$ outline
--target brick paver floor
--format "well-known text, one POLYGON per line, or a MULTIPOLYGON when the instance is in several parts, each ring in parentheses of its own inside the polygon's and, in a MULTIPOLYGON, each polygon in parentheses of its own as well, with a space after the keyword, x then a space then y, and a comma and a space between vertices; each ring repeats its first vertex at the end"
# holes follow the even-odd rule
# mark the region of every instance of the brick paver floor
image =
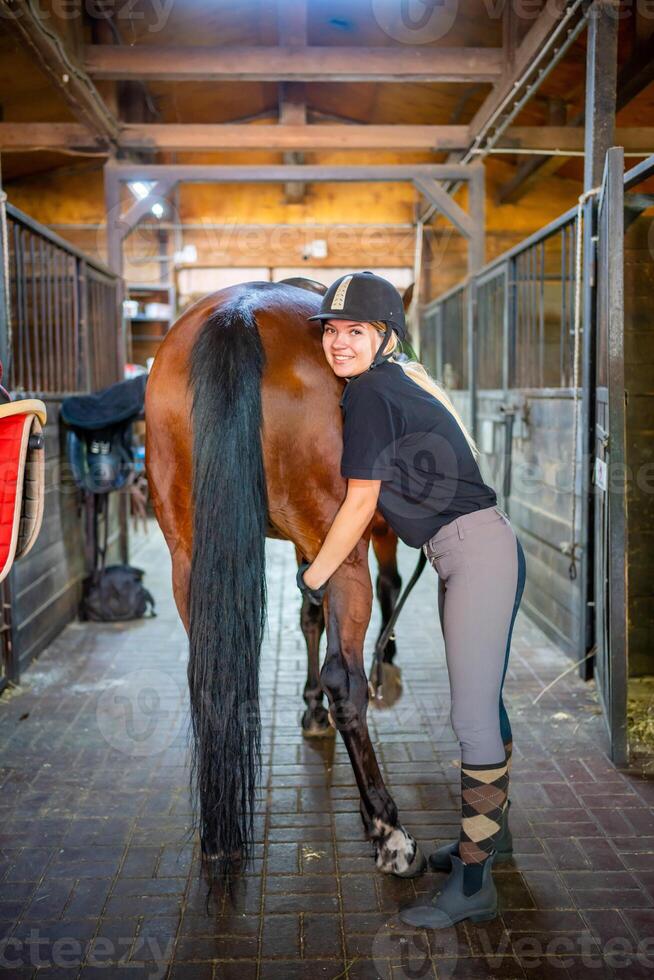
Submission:
MULTIPOLYGON (((21 687, 0 698, 1 822, 0 925, 4 939, 0 968, 14 978, 132 978, 310 980, 443 977, 634 978, 654 976, 654 786, 633 772, 617 771, 606 757, 603 724, 593 686, 582 683, 574 670, 537 697, 570 663, 522 613, 518 618, 504 694, 514 729, 511 820, 515 844, 514 860, 495 871, 502 914, 493 922, 428 933, 402 928, 396 915, 398 905, 444 879, 431 873, 414 882, 386 878, 374 871, 369 844, 363 839, 353 776, 341 740, 304 741, 300 733, 305 659, 291 545, 268 542, 269 624, 262 669, 264 757, 255 867, 206 911, 204 886, 198 879, 197 847, 189 836, 186 746, 186 640, 172 603, 167 551, 155 526, 132 560, 147 569, 147 583, 158 600, 158 618, 131 624, 71 624, 24 676, 21 687)), ((436 610, 436 575, 427 567, 396 629, 404 693, 394 706, 370 711, 373 736, 385 777, 401 809, 402 820, 426 848, 458 833, 458 748, 449 724, 449 691, 436 610)), ((406 582, 418 552, 402 549, 401 570, 406 582)), ((368 640, 367 664, 379 619, 376 609, 368 640)))

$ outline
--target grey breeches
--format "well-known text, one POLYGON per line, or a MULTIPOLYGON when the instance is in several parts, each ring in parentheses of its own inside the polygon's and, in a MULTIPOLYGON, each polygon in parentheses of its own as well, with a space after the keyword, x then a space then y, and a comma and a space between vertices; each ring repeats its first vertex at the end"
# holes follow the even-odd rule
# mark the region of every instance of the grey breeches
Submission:
POLYGON ((505 761, 504 743, 512 739, 511 727, 502 699, 502 688, 507 667, 513 626, 524 588, 526 568, 523 549, 506 515, 497 506, 466 514, 444 526, 422 548, 439 577, 439 610, 451 691, 451 723, 460 744, 462 762, 475 765, 505 761))

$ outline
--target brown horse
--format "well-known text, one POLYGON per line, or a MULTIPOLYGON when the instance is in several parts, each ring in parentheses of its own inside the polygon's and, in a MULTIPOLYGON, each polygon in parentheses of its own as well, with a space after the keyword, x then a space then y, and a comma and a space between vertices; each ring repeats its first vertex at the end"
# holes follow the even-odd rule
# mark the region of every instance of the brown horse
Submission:
MULTIPOLYGON (((253 806, 260 755, 259 658, 265 619, 265 536, 289 539, 305 559, 313 560, 347 492, 341 473, 342 429, 339 402, 344 385, 328 367, 322 350, 320 328, 306 319, 319 308, 318 295, 294 285, 253 282, 222 290, 199 301, 181 316, 160 347, 148 383, 146 395, 147 470, 155 511, 172 556, 175 601, 189 636, 189 680, 193 750, 191 781, 203 855, 217 860, 222 868, 251 855, 253 806)), ((318 691, 327 693, 331 719, 343 737, 360 791, 362 818, 380 870, 405 876, 420 873, 426 864, 413 838, 400 824, 396 806, 381 777, 366 723, 368 687, 363 661, 364 638, 371 614, 372 592, 367 556, 373 521, 356 547, 329 580, 326 598, 327 653, 319 676, 317 656, 305 699, 312 711, 322 706, 318 691)))

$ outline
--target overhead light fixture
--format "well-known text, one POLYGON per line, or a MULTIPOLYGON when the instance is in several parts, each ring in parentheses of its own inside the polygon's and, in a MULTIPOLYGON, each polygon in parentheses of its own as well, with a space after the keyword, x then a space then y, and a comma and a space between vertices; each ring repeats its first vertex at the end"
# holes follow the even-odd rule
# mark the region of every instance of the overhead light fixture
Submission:
POLYGON ((174 261, 175 265, 190 264, 197 262, 197 247, 193 244, 187 244, 180 250, 174 252, 174 261))
POLYGON ((153 214, 157 219, 161 219, 164 214, 164 208, 162 204, 157 202, 152 205, 151 210, 153 214))
POLYGON ((155 185, 155 181, 130 181, 127 186, 137 200, 141 200, 147 197, 151 192, 155 185))

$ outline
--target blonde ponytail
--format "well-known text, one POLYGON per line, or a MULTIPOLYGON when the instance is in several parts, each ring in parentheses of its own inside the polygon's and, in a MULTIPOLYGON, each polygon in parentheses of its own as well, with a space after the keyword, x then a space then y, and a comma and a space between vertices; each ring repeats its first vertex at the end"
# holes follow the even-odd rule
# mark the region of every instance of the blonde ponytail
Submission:
MULTIPOLYGON (((417 361, 396 361, 408 377, 439 401, 454 417, 463 433, 475 459, 479 458, 479 451, 473 438, 466 427, 460 415, 445 391, 429 374, 423 365, 417 361)), ((385 349, 385 353, 394 352, 399 344, 397 336, 394 331, 385 349)), ((384 333, 386 329, 386 323, 382 321, 369 321, 377 330, 384 333)))

